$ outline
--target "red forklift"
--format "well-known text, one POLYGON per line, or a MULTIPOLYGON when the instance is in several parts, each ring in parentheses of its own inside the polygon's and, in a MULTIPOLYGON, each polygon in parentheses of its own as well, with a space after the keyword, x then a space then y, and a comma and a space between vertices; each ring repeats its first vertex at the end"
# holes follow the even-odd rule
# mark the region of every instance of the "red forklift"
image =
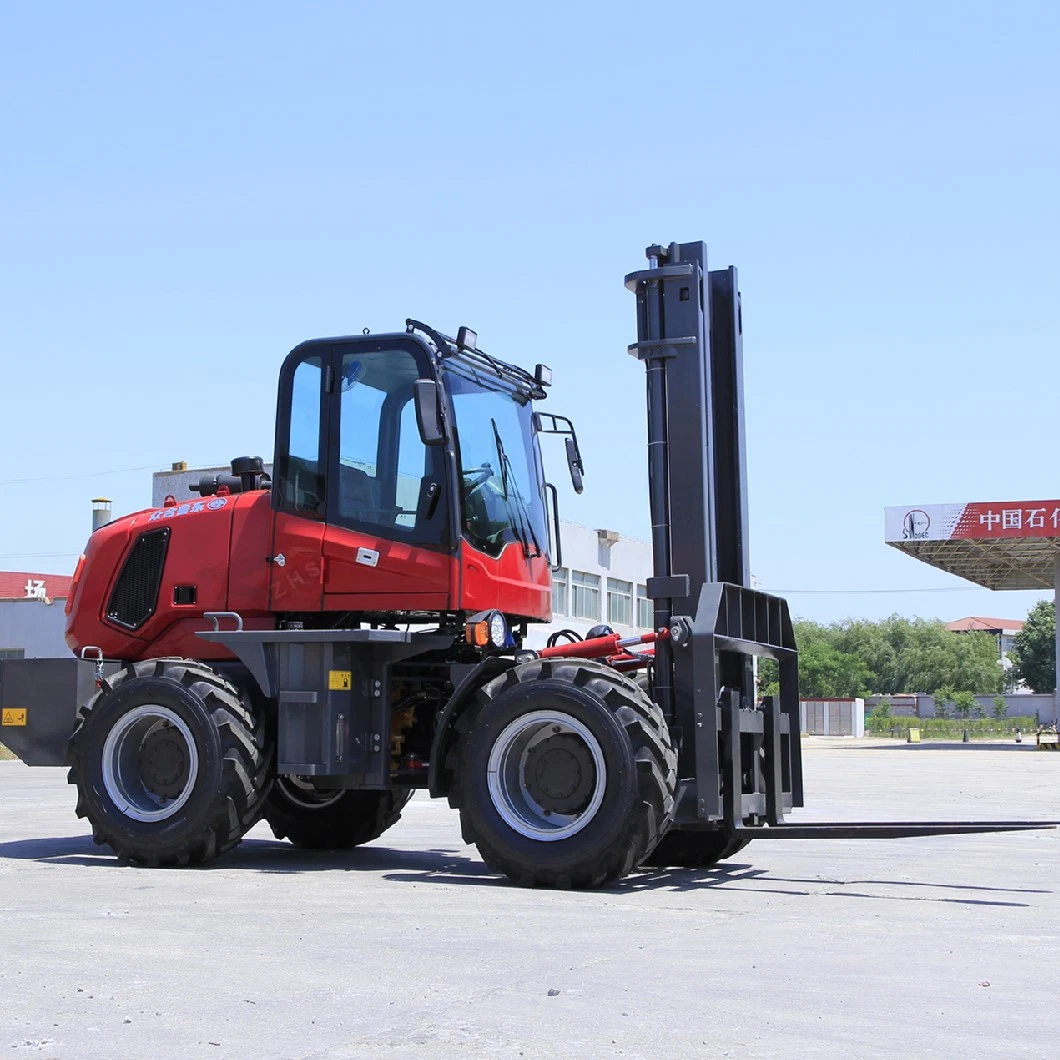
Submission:
POLYGON ((524 646, 528 626, 551 620, 551 570, 562 563, 557 489, 546 479, 539 443, 542 436, 562 436, 573 488, 580 493, 584 468, 572 422, 540 408, 552 379, 546 365, 529 372, 485 352, 467 327, 451 337, 412 319, 401 332, 318 339, 297 345, 280 368, 272 479, 259 458, 236 458, 228 475, 203 478, 186 497, 117 519, 91 534, 66 603, 69 657, 0 663, 1 740, 29 765, 66 765, 77 792, 76 811, 120 860, 153 867, 199 865, 230 849, 263 816, 276 835, 306 849, 347 849, 372 840, 396 822, 414 790, 448 798, 488 867, 524 886, 599 887, 640 866, 708 867, 756 838, 873 838, 1042 827, 1037 822, 799 825, 785 819, 803 801, 796 647, 786 601, 750 588, 747 542, 741 315, 736 269, 709 270, 703 242, 648 247, 648 267, 625 278, 637 304, 638 338, 628 351, 646 367, 654 630, 626 640, 605 627, 537 652, 524 646), (780 696, 756 698, 752 668, 754 656, 778 660, 780 696))

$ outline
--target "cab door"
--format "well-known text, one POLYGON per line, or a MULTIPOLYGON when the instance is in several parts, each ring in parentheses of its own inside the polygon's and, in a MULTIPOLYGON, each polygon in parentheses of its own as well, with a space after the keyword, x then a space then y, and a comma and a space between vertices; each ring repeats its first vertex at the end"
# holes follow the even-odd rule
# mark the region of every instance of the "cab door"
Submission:
POLYGON ((326 610, 382 611, 441 611, 451 609, 454 565, 447 514, 446 449, 444 445, 426 446, 421 439, 416 417, 413 385, 418 378, 433 378, 426 350, 415 340, 402 336, 382 336, 333 344, 330 354, 335 380, 329 408, 326 519, 323 535, 323 605, 326 610))
POLYGON ((329 414, 326 385, 330 368, 330 348, 310 344, 294 349, 281 369, 278 399, 273 492, 273 523, 269 553, 263 560, 269 564, 269 609, 274 612, 317 612, 323 608, 323 544, 326 510, 326 469, 329 414))

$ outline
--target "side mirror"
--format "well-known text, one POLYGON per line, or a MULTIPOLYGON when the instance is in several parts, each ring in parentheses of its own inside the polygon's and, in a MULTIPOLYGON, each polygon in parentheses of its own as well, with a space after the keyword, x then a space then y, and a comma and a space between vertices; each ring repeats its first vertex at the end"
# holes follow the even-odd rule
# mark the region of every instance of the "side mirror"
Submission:
MULTIPOLYGON (((551 413, 535 412, 533 416, 534 431, 541 434, 565 435, 565 448, 573 489, 580 495, 583 491, 583 481, 584 467, 573 424, 569 418, 551 413)), ((548 384, 545 380, 545 372, 550 383, 551 373, 545 366, 539 365, 538 369, 544 369, 543 373, 539 372, 538 383, 543 386, 548 384)))
POLYGON ((418 378, 414 384, 414 395, 418 428, 423 443, 428 446, 444 444, 447 439, 440 408, 437 381, 418 378))
POLYGON ((577 494, 581 494, 583 490, 583 467, 582 460, 576 440, 568 435, 565 440, 566 455, 573 488, 577 494))

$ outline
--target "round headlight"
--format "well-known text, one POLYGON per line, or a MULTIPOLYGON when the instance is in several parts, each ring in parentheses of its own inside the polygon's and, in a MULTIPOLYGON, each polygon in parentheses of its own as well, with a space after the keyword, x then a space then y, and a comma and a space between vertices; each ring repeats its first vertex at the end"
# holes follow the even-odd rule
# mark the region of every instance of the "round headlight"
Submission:
POLYGON ((508 641, 509 632, 507 622, 504 615, 499 612, 494 612, 489 621, 489 626, 490 640, 494 647, 499 649, 505 647, 508 641))

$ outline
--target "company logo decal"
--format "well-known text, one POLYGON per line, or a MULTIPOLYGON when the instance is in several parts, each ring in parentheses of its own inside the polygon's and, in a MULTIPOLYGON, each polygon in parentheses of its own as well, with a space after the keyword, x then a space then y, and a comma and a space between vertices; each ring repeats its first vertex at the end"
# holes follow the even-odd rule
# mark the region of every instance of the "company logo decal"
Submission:
POLYGON ((928 538, 931 522, 927 513, 920 509, 913 509, 906 513, 903 522, 903 540, 920 540, 928 538))
POLYGON ((188 502, 177 506, 172 506, 152 512, 148 519, 149 522, 162 521, 171 519, 208 510, 213 511, 223 509, 228 503, 228 497, 219 496, 207 501, 188 502))

